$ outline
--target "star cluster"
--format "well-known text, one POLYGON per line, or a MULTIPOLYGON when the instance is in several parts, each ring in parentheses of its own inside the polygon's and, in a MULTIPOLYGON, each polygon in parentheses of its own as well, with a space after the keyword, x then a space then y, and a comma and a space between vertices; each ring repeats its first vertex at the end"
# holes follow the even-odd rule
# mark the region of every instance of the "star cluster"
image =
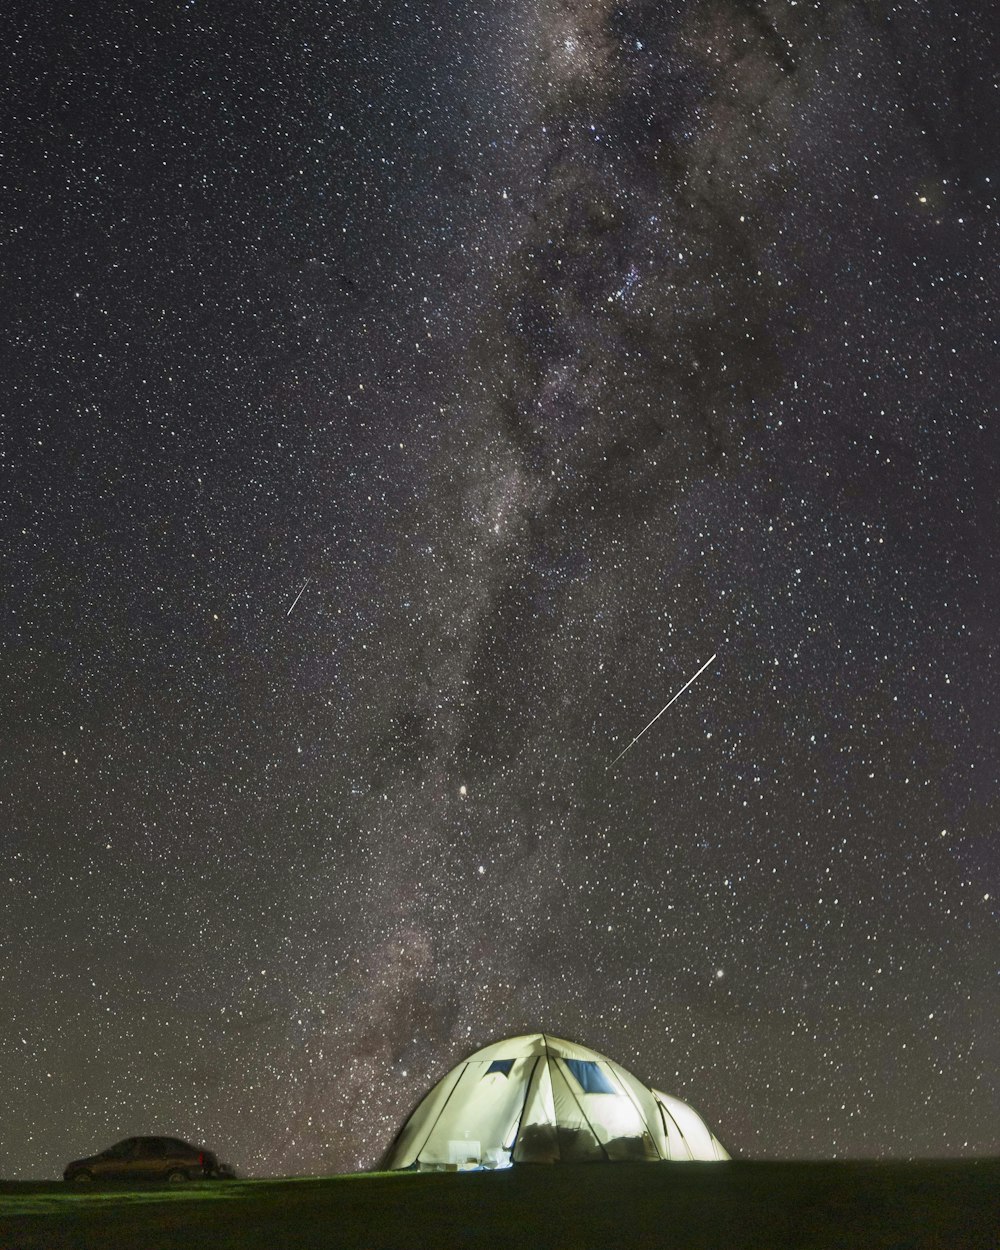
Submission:
POLYGON ((695 1105, 737 1157, 955 1156, 996 1151, 998 966, 996 536, 996 109, 983 10, 862 0, 401 2, 224 5, 161 0, 19 17, 6 53, 4 384, 3 952, 0 968, 0 1175, 37 1177, 126 1134, 163 1132, 205 1142, 249 1175, 370 1167, 428 1086, 465 1053, 498 1037, 539 1028, 585 1042, 695 1105), (623 758, 612 760, 713 652, 719 658, 623 758))

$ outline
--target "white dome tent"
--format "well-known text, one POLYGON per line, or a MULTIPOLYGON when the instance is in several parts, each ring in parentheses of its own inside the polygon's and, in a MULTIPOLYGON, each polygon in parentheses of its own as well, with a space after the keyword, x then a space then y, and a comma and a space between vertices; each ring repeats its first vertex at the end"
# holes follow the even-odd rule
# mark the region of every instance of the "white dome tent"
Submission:
POLYGON ((679 1099, 654 1088, 651 1092, 659 1108, 667 1141, 670 1160, 725 1161, 731 1157, 695 1110, 679 1099))
POLYGON ((409 1118, 386 1157, 387 1169, 456 1170, 505 1167, 523 1162, 724 1159, 729 1157, 697 1115, 685 1104, 666 1095, 657 1096, 624 1068, 591 1049, 538 1032, 505 1040, 478 1051, 456 1066, 429 1092, 409 1118))

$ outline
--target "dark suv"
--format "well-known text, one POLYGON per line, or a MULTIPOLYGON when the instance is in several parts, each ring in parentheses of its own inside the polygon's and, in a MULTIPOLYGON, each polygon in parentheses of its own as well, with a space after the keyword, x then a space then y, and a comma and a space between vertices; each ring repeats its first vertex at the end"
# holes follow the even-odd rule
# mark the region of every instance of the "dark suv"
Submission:
POLYGON ((81 1184, 104 1180, 165 1181, 173 1183, 202 1179, 233 1179, 236 1175, 229 1165, 220 1163, 214 1154, 177 1139, 165 1137, 132 1137, 119 1142, 99 1154, 69 1163, 64 1171, 64 1181, 81 1184))

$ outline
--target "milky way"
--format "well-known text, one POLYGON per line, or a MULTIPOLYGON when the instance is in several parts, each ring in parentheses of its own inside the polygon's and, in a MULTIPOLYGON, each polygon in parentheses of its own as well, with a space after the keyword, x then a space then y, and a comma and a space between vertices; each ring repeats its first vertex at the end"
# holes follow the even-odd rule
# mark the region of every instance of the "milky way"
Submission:
POLYGON ((383 5, 358 18, 322 4, 222 17, 187 9, 74 18, 60 33, 25 27, 15 45, 16 210, 6 246, 16 294, 6 314, 12 475, 2 508, 10 546, 4 806, 9 872, 0 1028, 11 1063, 0 1084, 10 1174, 41 1175, 126 1133, 165 1131, 210 1143, 251 1174, 370 1166, 429 1084, 468 1051, 504 1035, 540 1028, 585 1042, 696 1105, 735 1156, 978 1154, 996 1149, 996 764, 995 379, 985 310, 996 294, 991 102, 978 11, 912 13, 879 3, 526 1, 478 11, 464 4, 383 5), (612 769, 607 765, 713 652, 719 658, 612 769))

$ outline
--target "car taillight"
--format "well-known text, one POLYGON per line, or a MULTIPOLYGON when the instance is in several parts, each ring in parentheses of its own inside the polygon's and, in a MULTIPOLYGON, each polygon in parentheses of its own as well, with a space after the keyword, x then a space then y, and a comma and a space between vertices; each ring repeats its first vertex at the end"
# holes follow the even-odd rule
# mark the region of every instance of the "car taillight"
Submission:
POLYGON ((204 1153, 199 1153, 199 1166, 204 1166, 205 1158, 204 1153))

